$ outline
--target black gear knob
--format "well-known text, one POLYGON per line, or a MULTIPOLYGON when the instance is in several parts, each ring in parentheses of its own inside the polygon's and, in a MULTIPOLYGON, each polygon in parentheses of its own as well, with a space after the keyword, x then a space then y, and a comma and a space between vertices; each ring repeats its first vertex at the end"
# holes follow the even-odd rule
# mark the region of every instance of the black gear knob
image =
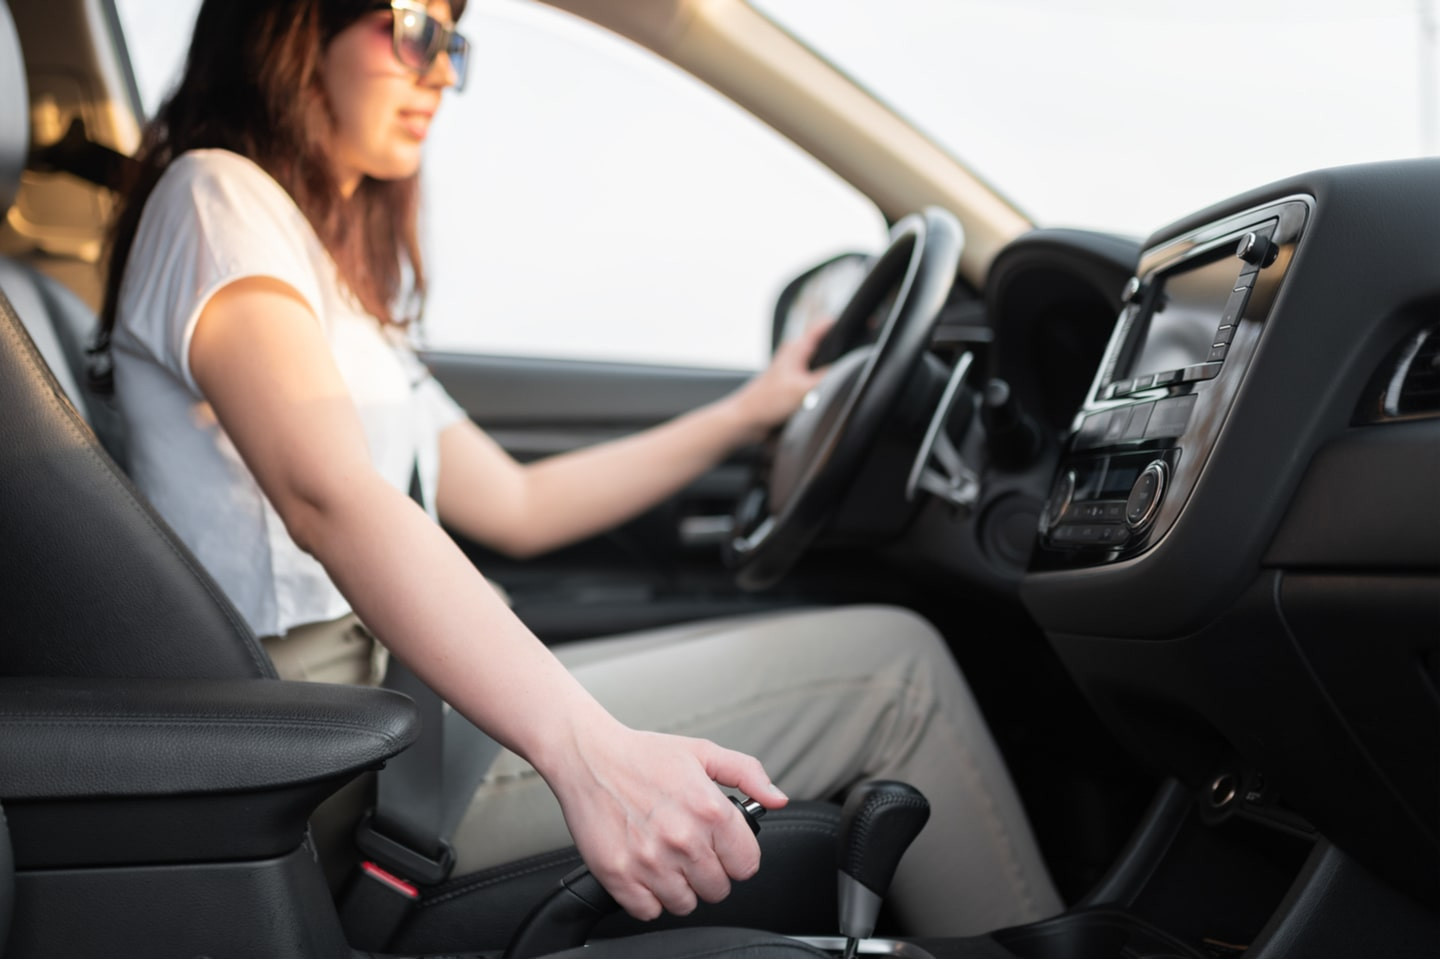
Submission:
POLYGON ((837 852, 839 913, 842 936, 855 940, 869 937, 873 932, 880 908, 901 858, 928 820, 930 813, 929 801, 914 787, 898 781, 869 781, 851 792, 842 810, 837 852))

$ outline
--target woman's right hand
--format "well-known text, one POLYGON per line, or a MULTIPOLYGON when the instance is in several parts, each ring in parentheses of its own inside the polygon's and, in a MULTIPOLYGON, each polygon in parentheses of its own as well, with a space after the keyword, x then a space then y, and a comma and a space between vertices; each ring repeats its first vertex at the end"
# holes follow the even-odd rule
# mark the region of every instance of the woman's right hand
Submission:
POLYGON ((691 913, 699 900, 717 902, 729 894, 731 881, 752 877, 761 864, 758 844, 742 815, 717 785, 733 786, 771 810, 785 805, 787 797, 774 786, 758 760, 703 740, 630 730, 607 716, 599 726, 587 728, 556 763, 543 773, 559 800, 572 835, 589 869, 629 914, 643 921, 657 918, 662 909, 678 916, 691 913))

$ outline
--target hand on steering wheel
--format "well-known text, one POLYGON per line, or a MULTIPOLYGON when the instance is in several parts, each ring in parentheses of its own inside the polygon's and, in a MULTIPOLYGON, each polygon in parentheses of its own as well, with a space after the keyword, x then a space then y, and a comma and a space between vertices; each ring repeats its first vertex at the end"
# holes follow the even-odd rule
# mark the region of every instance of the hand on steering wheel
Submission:
POLYGON ((936 320, 954 282, 962 245, 962 229, 952 213, 933 207, 903 219, 892 228, 890 245, 876 260, 839 317, 821 349, 835 342, 851 349, 832 364, 781 431, 768 476, 741 499, 727 556, 743 589, 762 589, 780 580, 830 519, 852 477, 924 354, 936 320), (893 292, 895 296, 872 344, 854 346, 862 337, 866 322, 893 292))
POLYGON ((817 354, 817 349, 835 327, 833 321, 813 324, 801 334, 780 344, 767 368, 742 387, 735 397, 746 423, 753 425, 755 433, 751 440, 759 442, 784 423, 801 405, 805 397, 820 385, 828 370, 813 362, 817 354))

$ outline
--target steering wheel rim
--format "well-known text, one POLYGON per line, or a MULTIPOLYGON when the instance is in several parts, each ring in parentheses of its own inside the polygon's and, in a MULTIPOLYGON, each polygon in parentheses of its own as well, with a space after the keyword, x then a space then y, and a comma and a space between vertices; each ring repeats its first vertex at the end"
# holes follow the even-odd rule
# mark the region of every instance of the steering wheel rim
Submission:
POLYGON ((759 590, 780 581, 832 517, 859 465, 925 353, 935 323, 953 285, 963 243, 963 232, 955 215, 935 206, 895 223, 889 244, 873 265, 836 321, 835 335, 842 338, 860 332, 867 317, 882 304, 898 278, 896 298, 874 344, 853 349, 832 364, 827 375, 781 429, 771 467, 739 502, 732 536, 727 542, 726 557, 742 589, 759 590))

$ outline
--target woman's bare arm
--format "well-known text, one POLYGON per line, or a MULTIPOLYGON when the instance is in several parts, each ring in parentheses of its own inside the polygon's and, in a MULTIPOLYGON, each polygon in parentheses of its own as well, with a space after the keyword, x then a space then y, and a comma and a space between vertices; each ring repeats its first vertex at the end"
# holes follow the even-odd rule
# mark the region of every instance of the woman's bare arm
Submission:
POLYGON ((458 531, 515 557, 531 556, 579 540, 622 523, 678 491, 744 443, 757 441, 794 411, 807 391, 818 382, 820 374, 809 369, 808 361, 826 328, 818 327, 782 347, 765 372, 726 397, 641 433, 524 465, 516 462, 479 428, 468 422, 454 424, 442 434, 437 508, 442 519, 458 531))
POLYGON ((628 911, 640 918, 693 909, 697 897, 713 901, 728 893, 730 879, 749 877, 758 866, 759 852, 752 835, 713 782, 737 787, 771 807, 786 802, 755 759, 701 741, 632 731, 617 722, 577 683, 488 587, 469 561, 417 505, 374 473, 361 423, 314 315, 295 292, 277 281, 247 278, 227 286, 205 307, 189 347, 192 372, 215 414, 298 544, 319 560, 362 620, 453 706, 534 765, 555 792, 586 862, 628 911))

